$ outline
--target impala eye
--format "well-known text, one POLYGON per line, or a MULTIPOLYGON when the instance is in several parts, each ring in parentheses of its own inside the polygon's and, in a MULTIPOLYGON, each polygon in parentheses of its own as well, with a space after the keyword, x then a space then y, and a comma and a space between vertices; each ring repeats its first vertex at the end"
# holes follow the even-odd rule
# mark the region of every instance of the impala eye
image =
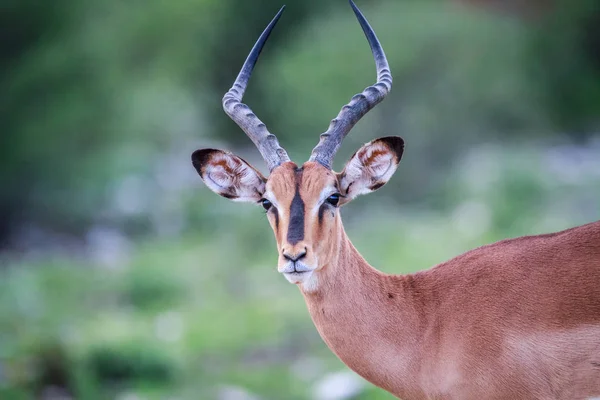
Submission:
POLYGON ((337 206, 339 202, 339 199, 340 195, 336 193, 329 196, 326 200, 328 203, 334 206, 337 206))
POLYGON ((263 199, 262 198, 261 203, 264 209, 268 211, 272 206, 272 204, 269 200, 265 199, 263 199))

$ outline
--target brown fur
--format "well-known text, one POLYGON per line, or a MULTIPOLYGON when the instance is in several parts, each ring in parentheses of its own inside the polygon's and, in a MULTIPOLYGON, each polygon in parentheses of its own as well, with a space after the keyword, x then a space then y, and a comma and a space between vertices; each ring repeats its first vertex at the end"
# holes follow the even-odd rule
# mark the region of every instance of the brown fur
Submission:
POLYGON ((321 224, 310 210, 316 206, 323 188, 337 185, 338 176, 317 163, 304 163, 301 181, 297 181, 296 164, 287 163, 275 169, 267 182, 267 190, 272 192, 279 203, 279 228, 270 217, 280 251, 286 247, 287 215, 297 183, 306 208, 304 240, 294 246, 294 252, 308 247, 308 262, 317 261, 318 287, 314 290, 301 289, 313 321, 324 341, 342 361, 366 379, 403 399, 585 399, 600 395, 600 222, 594 223, 552 234, 506 240, 470 251, 428 270, 409 275, 386 275, 374 269, 363 259, 347 237, 338 211, 326 213, 321 224))

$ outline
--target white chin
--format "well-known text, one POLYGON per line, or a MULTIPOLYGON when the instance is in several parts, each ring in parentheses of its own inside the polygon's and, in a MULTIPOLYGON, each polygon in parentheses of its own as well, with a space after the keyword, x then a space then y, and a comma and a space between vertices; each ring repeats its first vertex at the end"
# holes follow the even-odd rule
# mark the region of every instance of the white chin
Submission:
POLYGON ((301 284, 307 281, 312 277, 313 271, 309 271, 305 272, 299 272, 285 273, 283 274, 288 281, 293 284, 301 284))

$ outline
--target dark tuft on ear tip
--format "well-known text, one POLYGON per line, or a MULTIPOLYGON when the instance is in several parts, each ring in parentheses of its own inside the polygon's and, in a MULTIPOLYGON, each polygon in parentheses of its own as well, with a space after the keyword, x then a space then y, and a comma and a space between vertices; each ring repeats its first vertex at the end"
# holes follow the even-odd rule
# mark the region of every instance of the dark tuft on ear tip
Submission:
POLYGON ((197 170, 198 174, 202 175, 202 169, 210 159, 211 155, 216 152, 221 152, 221 150, 213 149, 200 149, 193 152, 191 157, 192 163, 196 170, 197 170))
POLYGON ((397 136, 389 136, 387 137, 383 137, 378 139, 378 141, 382 141, 382 142, 386 143, 386 145, 396 153, 398 163, 401 159, 403 154, 404 148, 404 141, 401 137, 397 136))

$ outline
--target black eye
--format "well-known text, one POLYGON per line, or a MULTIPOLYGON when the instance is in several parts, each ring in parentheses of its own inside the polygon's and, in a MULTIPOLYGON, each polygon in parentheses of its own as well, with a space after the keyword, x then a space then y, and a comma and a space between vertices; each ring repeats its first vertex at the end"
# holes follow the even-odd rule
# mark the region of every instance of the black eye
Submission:
POLYGON ((337 206, 339 202, 339 199, 340 195, 336 193, 329 196, 326 200, 328 203, 334 206, 337 206))
POLYGON ((261 203, 264 208, 264 209, 268 211, 272 206, 272 204, 269 200, 265 199, 263 199, 262 198, 261 203))

